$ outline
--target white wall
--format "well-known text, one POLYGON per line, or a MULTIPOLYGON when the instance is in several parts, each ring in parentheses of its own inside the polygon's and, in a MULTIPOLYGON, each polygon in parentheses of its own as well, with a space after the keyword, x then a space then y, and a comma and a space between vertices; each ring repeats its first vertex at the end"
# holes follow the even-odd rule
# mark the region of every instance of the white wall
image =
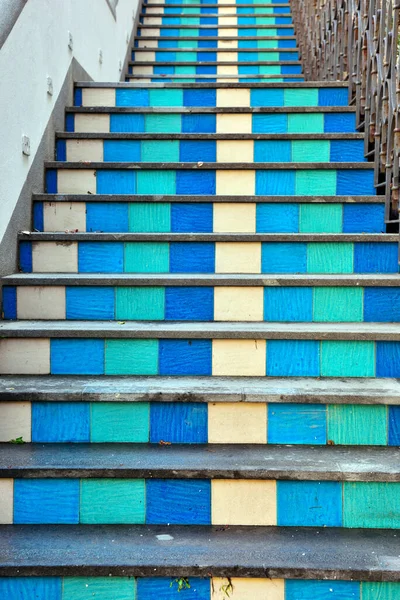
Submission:
POLYGON ((132 32, 138 0, 118 0, 115 19, 106 0, 29 0, 10 33, 0 52, 0 244, 6 230, 45 130, 71 64, 74 57, 94 81, 120 81, 119 61, 124 62, 128 48, 128 39, 132 32), (22 154, 22 134, 30 137, 31 153, 28 158, 22 154), (47 94, 47 76, 53 79, 53 96, 47 94), (73 51, 68 48, 68 31, 73 34, 73 51), (103 63, 99 63, 99 48, 103 53, 103 63))

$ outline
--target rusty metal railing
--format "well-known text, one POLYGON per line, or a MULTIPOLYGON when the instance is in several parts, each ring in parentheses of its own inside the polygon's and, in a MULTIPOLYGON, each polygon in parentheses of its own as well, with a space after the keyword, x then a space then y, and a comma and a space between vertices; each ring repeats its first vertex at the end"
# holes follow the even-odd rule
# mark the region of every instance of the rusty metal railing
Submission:
MULTIPOLYGON (((347 81, 349 85, 349 103, 356 106, 357 130, 365 132, 365 155, 375 162, 375 183, 378 194, 386 195, 386 223, 399 222, 399 170, 400 148, 400 119, 399 115, 400 89, 399 81, 400 67, 399 47, 400 43, 399 20, 400 0, 291 0, 291 7, 305 78, 309 81, 347 81)), ((389 225, 392 231, 395 225, 389 225)))

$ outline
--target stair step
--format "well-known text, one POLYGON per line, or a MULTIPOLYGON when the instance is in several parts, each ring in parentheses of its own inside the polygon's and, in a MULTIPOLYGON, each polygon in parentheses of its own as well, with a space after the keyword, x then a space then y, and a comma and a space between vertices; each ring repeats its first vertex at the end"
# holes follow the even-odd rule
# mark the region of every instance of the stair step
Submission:
POLYGON ((193 75, 181 74, 142 74, 128 75, 126 76, 126 81, 140 81, 144 83, 170 81, 195 82, 205 84, 207 84, 212 81, 217 81, 218 77, 222 81, 229 81, 234 82, 238 81, 242 82, 253 81, 259 81, 259 80, 267 82, 300 81, 304 80, 304 75, 275 75, 255 74, 247 75, 229 74, 214 74, 210 75, 198 74, 193 75))
POLYGON ((348 196, 293 196, 289 195, 283 196, 270 196, 262 195, 258 196, 250 195, 243 196, 231 195, 221 195, 217 196, 209 195, 154 195, 144 194, 139 196, 127 194, 122 195, 108 194, 61 194, 47 193, 37 194, 32 194, 32 198, 34 202, 66 203, 79 202, 100 202, 104 203, 117 202, 127 202, 131 203, 144 202, 158 203, 167 201, 173 203, 205 203, 209 202, 218 203, 273 203, 277 204, 284 203, 314 203, 325 204, 338 203, 343 204, 347 203, 356 204, 381 204, 385 202, 385 197, 380 195, 358 196, 346 195, 348 196))

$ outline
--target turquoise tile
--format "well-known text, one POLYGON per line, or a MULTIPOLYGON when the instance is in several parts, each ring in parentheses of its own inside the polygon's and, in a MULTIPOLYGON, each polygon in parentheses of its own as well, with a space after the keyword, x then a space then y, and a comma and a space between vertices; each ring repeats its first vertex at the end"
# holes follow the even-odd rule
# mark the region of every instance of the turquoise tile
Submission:
POLYGON ((307 244, 307 273, 353 273, 353 244, 345 242, 334 243, 326 242, 315 242, 307 244))
POLYGON ((168 243, 160 242, 127 242, 125 245, 125 265, 124 272, 131 273, 165 273, 169 271, 169 247, 168 243))
POLYGON ((135 600, 136 596, 135 591, 136 585, 135 578, 131 577, 114 577, 65 577, 63 580, 63 591, 62 600, 111 600, 135 600))
POLYGON ((312 170, 296 171, 295 183, 296 195, 303 196, 313 196, 322 195, 332 196, 336 195, 336 171, 330 170, 329 171, 320 169, 322 170, 312 170))
POLYGON ((142 140, 141 145, 141 158, 142 162, 179 162, 179 140, 142 140))
POLYGON ((145 521, 145 480, 101 479, 82 479, 81 485, 80 524, 104 524, 108 523, 131 524, 143 524, 145 521))
POLYGON ((284 89, 284 106, 297 107, 318 106, 318 89, 307 89, 296 88, 292 89, 284 89))
POLYGON ((112 339, 105 342, 105 375, 156 375, 158 371, 158 340, 138 339, 112 339))
POLYGON ((330 405, 328 408, 328 439, 336 444, 347 445, 388 445, 388 410, 386 405, 330 405))
POLYGON ((149 94, 149 105, 152 107, 162 106, 167 107, 179 106, 183 106, 183 89, 170 89, 150 89, 149 94))
POLYGON ((398 600, 400 597, 400 582, 361 582, 362 600, 398 600))
POLYGON ((334 341, 329 340, 321 342, 321 376, 334 377, 375 377, 375 345, 373 341, 334 341))
POLYGON ((128 224, 129 231, 137 233, 144 232, 156 233, 159 232, 171 232, 171 207, 170 203, 161 203, 156 202, 152 203, 129 203, 128 224))
POLYGON ((363 321, 363 288, 341 287, 315 287, 313 297, 313 320, 317 322, 359 322, 363 321))
POLYGON ((304 204, 300 205, 299 230, 302 233, 342 233, 342 204, 326 204, 304 204))
POLYGON ((116 290, 116 320, 163 320, 165 316, 165 292, 164 288, 154 287, 118 287, 116 290))
POLYGON ((149 404, 144 402, 133 402, 129 403, 115 402, 100 402, 91 404, 91 442, 136 442, 149 442, 149 404))
POLYGON ((157 133, 177 133, 181 132, 181 114, 145 114, 145 132, 157 133))
POLYGON ((297 114, 288 114, 288 133, 324 133, 324 115, 316 113, 309 114, 299 113, 297 114))
POLYGON ((138 171, 137 176, 137 194, 155 195, 176 194, 176 171, 168 171, 154 170, 148 171, 142 170, 144 171, 138 171))
POLYGON ((400 483, 396 482, 344 482, 344 489, 343 498, 344 502, 343 519, 343 523, 344 527, 357 528, 375 528, 400 529, 400 483))

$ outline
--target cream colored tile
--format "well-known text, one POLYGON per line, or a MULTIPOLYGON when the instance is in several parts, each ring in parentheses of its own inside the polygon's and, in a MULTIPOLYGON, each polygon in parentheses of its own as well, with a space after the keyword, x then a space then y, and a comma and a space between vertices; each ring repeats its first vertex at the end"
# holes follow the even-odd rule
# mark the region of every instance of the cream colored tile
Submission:
POLYGON ((254 162, 254 149, 253 140, 217 140, 217 162, 254 162))
POLYGON ((66 318, 65 286, 19 286, 17 289, 17 313, 18 319, 24 319, 55 320, 60 319, 62 320, 66 318))
POLYGON ((0 404, 0 442, 7 442, 20 437, 27 442, 31 441, 31 402, 5 402, 0 404))
POLYGON ((238 66, 236 65, 229 65, 221 63, 223 64, 217 64, 217 74, 220 75, 237 75, 238 73, 238 66))
POLYGON ((38 273, 42 272, 59 273, 78 273, 78 244, 75 242, 33 242, 32 247, 32 254, 33 272, 38 273))
POLYGON ((238 32, 237 28, 227 28, 225 29, 219 29, 218 32, 218 37, 220 37, 227 38, 238 37, 238 32))
POLYGON ((13 479, 7 479, 0 479, 0 524, 13 524, 13 479))
POLYGON ((251 133, 252 123, 251 114, 238 114, 230 113, 226 114, 218 113, 217 116, 216 125, 217 133, 251 133))
POLYGON ((214 319, 217 321, 263 321, 263 287, 216 287, 214 293, 214 319))
POLYGON ((82 106, 89 107, 114 107, 116 104, 116 92, 115 88, 82 88, 82 106))
POLYGON ((158 46, 158 41, 156 40, 139 40, 141 39, 138 40, 139 44, 139 48, 157 48, 158 46))
MULTIPOLYGON (((248 88, 231 89, 227 88, 217 89, 217 107, 250 107, 250 89, 248 88)), ((249 115, 233 115, 242 117, 244 116, 248 119, 249 115)), ((250 120, 250 130, 246 133, 251 133, 251 117, 250 120)), ((217 115, 220 116, 229 116, 227 115, 217 115)))
POLYGON ((229 4, 233 4, 233 0, 219 0, 218 3, 220 5, 229 4))
POLYGON ((228 403, 223 402, 215 404, 208 403, 208 443, 241 443, 264 444, 267 442, 267 408, 265 403, 228 403))
POLYGON ((212 525, 258 525, 271 526, 277 524, 276 481, 246 480, 212 480, 211 485, 212 525))
POLYGON ((216 195, 252 196, 255 195, 255 171, 251 170, 220 170, 216 172, 216 195))
POLYGON ((236 14, 235 16, 227 15, 229 16, 221 15, 220 14, 219 19, 220 24, 224 25, 228 25, 237 26, 238 24, 236 14))
POLYGON ((233 15, 237 15, 237 10, 236 6, 224 6, 224 8, 220 10, 224 13, 222 14, 233 15))
MULTIPOLYGON (((217 60, 219 63, 228 62, 237 62, 238 60, 238 56, 237 52, 219 52, 217 55, 217 60)), ((219 93, 218 92, 223 90, 217 90, 217 94, 219 93)))
POLYGON ((212 376, 265 376, 266 372, 266 344, 265 340, 254 340, 229 339, 225 340, 213 340, 212 345, 212 376))
POLYGON ((142 62, 147 62, 145 61, 154 62, 156 59, 156 53, 154 52, 136 52, 135 50, 136 59, 137 61, 142 62))
POLYGON ((96 194, 96 180, 95 171, 91 169, 58 169, 57 173, 58 185, 58 194, 96 194))
POLYGON ((227 593, 232 600, 284 600, 284 580, 280 579, 256 578, 231 578, 230 580, 223 578, 212 578, 212 587, 211 600, 227 600, 227 593))
POLYGON ((236 40, 223 39, 219 38, 218 41, 218 48, 228 48, 237 49, 238 47, 238 41, 236 40))
POLYGON ((158 14, 160 11, 161 10, 157 7, 153 7, 147 6, 146 9, 146 14, 150 15, 153 14, 158 14))
POLYGON ((140 27, 141 35, 141 37, 160 37, 160 30, 159 28, 151 29, 144 27, 140 27))
POLYGON ((256 229, 256 205, 253 203, 228 203, 224 204, 214 203, 213 208, 213 229, 215 233, 255 233, 256 229))
POLYGON ((103 140, 91 140, 71 139, 66 141, 67 161, 76 162, 84 162, 88 161, 101 162, 103 161, 103 140))
POLYGON ((132 75, 152 75, 153 73, 153 67, 154 66, 151 65, 147 66, 133 67, 132 71, 132 75))
POLYGON ((43 211, 44 219, 44 231, 48 232, 53 231, 62 231, 78 229, 81 233, 86 231, 86 203, 80 202, 51 202, 49 203, 44 203, 43 211))
POLYGON ((0 339, 0 374, 8 374, 12 375, 23 374, 37 375, 50 373, 50 339, 23 339, 25 338, 15 339, 0 339))
POLYGON ((258 242, 216 242, 216 273, 261 273, 261 244, 258 242))
POLYGON ((220 83, 238 83, 238 81, 239 81, 237 77, 229 76, 230 77, 226 76, 217 75, 218 81, 220 83))
POLYGON ((82 133, 102 133, 110 131, 110 114, 81 114, 77 113, 75 116, 75 132, 82 133))
POLYGON ((152 16, 148 17, 144 17, 144 23, 142 23, 146 26, 155 25, 161 25, 162 23, 162 17, 157 17, 152 16))

